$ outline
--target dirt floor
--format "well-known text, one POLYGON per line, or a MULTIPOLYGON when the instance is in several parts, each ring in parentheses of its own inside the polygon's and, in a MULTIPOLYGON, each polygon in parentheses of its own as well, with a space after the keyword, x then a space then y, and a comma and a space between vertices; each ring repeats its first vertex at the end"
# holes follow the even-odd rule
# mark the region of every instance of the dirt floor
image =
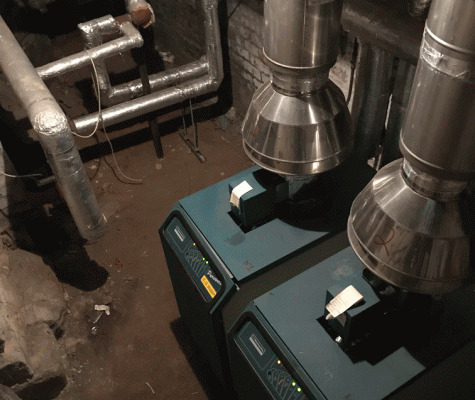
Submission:
MULTIPOLYGON (((151 141, 116 152, 117 163, 124 174, 132 178, 142 180, 141 184, 130 183, 118 173, 111 156, 106 157, 108 162, 95 160, 85 163, 101 207, 108 214, 109 232, 95 244, 86 245, 85 268, 97 271, 88 277, 83 272, 78 275, 93 281, 76 283, 80 287, 98 286, 94 290, 86 291, 68 284, 62 284, 69 311, 65 335, 61 340, 67 355, 69 384, 57 399, 63 400, 84 399, 224 399, 222 390, 210 374, 190 336, 180 320, 165 260, 157 230, 174 203, 178 200, 245 169, 251 165, 242 148, 238 124, 233 124, 225 131, 213 122, 205 122, 198 125, 201 150, 208 160, 203 164, 190 152, 176 132, 163 137, 164 159, 157 159, 151 141), (94 312, 94 305, 110 305, 110 316, 103 313, 97 323, 93 323, 97 316, 94 312), (100 281, 104 279, 103 268, 108 273, 105 282, 100 281)), ((80 263, 75 266, 79 271, 83 267, 80 263)))
MULTIPOLYGON (((253 165, 245 155, 242 146, 239 117, 232 108, 227 117, 215 113, 213 118, 198 117, 199 148, 208 161, 201 163, 183 142, 175 128, 181 120, 162 129, 163 158, 157 158, 146 120, 136 121, 118 133, 109 128, 115 151, 115 161, 103 133, 99 133, 100 146, 95 138, 77 140, 86 169, 101 208, 108 221, 108 233, 94 244, 83 245, 54 186, 43 192, 28 193, 28 212, 22 213, 14 228, 19 247, 40 254, 61 281, 68 311, 64 334, 59 341, 64 352, 68 383, 57 400, 140 399, 222 399, 228 397, 213 375, 180 319, 158 232, 158 228, 176 201, 237 173, 253 165), (94 309, 96 305, 109 307, 109 314, 94 309)), ((71 119, 93 111, 97 105, 92 94, 91 68, 86 68, 62 76, 47 85, 71 119)), ((54 59, 82 50, 82 43, 77 32, 54 39, 54 59)), ((24 123, 26 115, 6 82, 2 81, 1 100, 3 107, 24 123)), ((123 55, 107 61, 112 77, 137 67, 129 55, 123 55)), ((35 133, 30 130, 30 136, 35 140, 35 133)))

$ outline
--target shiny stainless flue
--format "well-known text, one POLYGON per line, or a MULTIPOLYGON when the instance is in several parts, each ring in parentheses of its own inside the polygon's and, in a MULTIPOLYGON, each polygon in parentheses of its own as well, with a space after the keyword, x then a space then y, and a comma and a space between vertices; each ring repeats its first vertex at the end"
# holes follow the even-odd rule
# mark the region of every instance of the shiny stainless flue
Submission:
POLYGON ((107 226, 106 221, 99 207, 78 151, 66 116, 30 62, 3 19, 0 16, 0 66, 27 113, 32 126, 38 134, 39 140, 43 148, 48 161, 52 169, 80 233, 86 240, 94 240, 103 235, 107 226))
POLYGON ((266 83, 256 91, 243 123, 243 142, 246 153, 254 162, 264 168, 283 175, 307 175, 320 173, 336 167, 344 160, 351 150, 352 146, 352 130, 351 121, 344 97, 339 88, 329 80, 324 85, 314 92, 297 96, 288 96, 276 91, 271 82, 266 83))
POLYGON ((475 280, 473 267, 475 234, 474 195, 469 195, 468 185, 475 175, 475 54, 475 2, 462 0, 434 0, 427 22, 418 65, 400 141, 401 149, 405 159, 396 161, 381 169, 372 181, 354 201, 348 223, 349 238, 353 248, 364 264, 378 276, 396 286, 415 292, 438 295, 453 291, 475 280))
MULTIPOLYGON (((401 158, 389 164, 378 172, 375 177, 357 197, 352 206, 348 223, 348 233, 351 244, 357 255, 370 270, 384 280, 400 288, 419 293, 439 295, 454 291, 473 279, 473 271, 470 260, 473 229, 468 225, 473 224, 473 210, 466 206, 464 198, 460 199, 460 187, 456 187, 450 196, 446 190, 444 200, 428 197, 415 188, 414 183, 408 179, 407 170, 410 166, 404 166, 401 158)), ((437 182, 427 182, 428 186, 437 187, 437 182)))
POLYGON ((351 121, 344 97, 340 89, 328 79, 329 70, 335 62, 338 52, 339 35, 342 0, 324 0, 320 1, 298 0, 266 0, 264 7, 264 51, 272 72, 270 81, 264 84, 255 92, 242 126, 243 146, 248 156, 258 165, 273 172, 286 176, 314 175, 331 169, 340 164, 351 151, 353 142, 351 121))
POLYGON ((475 2, 462 0, 433 1, 426 25, 419 62, 408 108, 408 112, 401 138, 401 150, 404 156, 421 169, 431 174, 452 179, 466 180, 475 178, 475 23, 475 2))
POLYGON ((264 53, 271 62, 281 67, 302 69, 319 68, 327 70, 333 66, 337 59, 340 30, 340 21, 343 2, 339 0, 319 0, 315 1, 303 0, 296 1, 282 0, 266 0, 264 6, 264 53))

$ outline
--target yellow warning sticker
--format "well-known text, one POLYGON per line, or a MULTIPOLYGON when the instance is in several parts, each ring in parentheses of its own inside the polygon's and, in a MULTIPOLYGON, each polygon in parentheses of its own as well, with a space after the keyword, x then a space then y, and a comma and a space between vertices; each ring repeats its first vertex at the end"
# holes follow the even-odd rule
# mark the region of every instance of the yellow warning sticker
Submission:
POLYGON ((215 290, 205 275, 202 276, 201 281, 204 286, 208 292, 211 297, 214 298, 216 294, 216 292, 215 290))

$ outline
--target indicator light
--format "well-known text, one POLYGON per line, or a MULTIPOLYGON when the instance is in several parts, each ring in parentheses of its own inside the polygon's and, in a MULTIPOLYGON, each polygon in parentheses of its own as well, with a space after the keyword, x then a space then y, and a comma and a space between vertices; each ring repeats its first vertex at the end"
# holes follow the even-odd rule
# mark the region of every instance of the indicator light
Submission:
POLYGON ((193 246, 196 246, 196 243, 193 243, 193 246))
POLYGON ((296 382, 292 382, 292 386, 296 386, 296 382))
POLYGON ((205 257, 203 257, 202 260, 205 261, 205 257))
POLYGON ((278 359, 277 364, 279 364, 280 366, 281 362, 280 359, 279 361, 278 359))
POLYGON ((298 390, 296 391, 301 392, 301 388, 300 387, 296 389, 298 390))
POLYGON ((207 262, 206 260, 206 264, 209 264, 208 260, 207 262))

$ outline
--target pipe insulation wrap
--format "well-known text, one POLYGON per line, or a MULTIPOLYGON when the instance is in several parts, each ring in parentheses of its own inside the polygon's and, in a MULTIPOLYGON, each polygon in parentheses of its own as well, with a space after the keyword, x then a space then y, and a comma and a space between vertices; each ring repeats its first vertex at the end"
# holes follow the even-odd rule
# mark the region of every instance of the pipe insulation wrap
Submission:
MULTIPOLYGON (((101 117, 105 127, 134 118, 180 102, 185 100, 218 90, 224 76, 217 4, 217 0, 207 0, 202 3, 205 16, 206 63, 202 65, 193 63, 192 68, 184 67, 185 74, 201 72, 205 66, 208 74, 200 78, 185 82, 169 88, 102 110, 101 117)), ((89 134, 94 128, 99 117, 98 112, 74 119, 75 130, 79 135, 89 134)), ((174 78, 161 75, 164 82, 170 83, 174 78)), ((178 69, 175 76, 182 76, 178 69)))
POLYGON ((38 75, 44 80, 55 77, 67 72, 75 70, 90 64, 92 59, 96 61, 105 59, 131 49, 143 46, 143 38, 135 27, 129 22, 126 22, 120 26, 124 36, 109 42, 82 52, 66 57, 37 68, 38 75))
POLYGON ((70 211, 81 235, 88 240, 96 240, 105 233, 106 223, 98 204, 78 152, 74 144, 74 140, 65 115, 25 54, 6 24, 0 16, 0 66, 25 110, 33 127, 38 133, 39 140, 45 152, 48 161, 56 177, 70 211))
POLYGON ((120 31, 120 25, 111 15, 108 15, 83 23, 77 25, 81 32, 86 42, 86 47, 88 48, 92 47, 96 37, 99 32, 102 36, 118 34, 120 31))

